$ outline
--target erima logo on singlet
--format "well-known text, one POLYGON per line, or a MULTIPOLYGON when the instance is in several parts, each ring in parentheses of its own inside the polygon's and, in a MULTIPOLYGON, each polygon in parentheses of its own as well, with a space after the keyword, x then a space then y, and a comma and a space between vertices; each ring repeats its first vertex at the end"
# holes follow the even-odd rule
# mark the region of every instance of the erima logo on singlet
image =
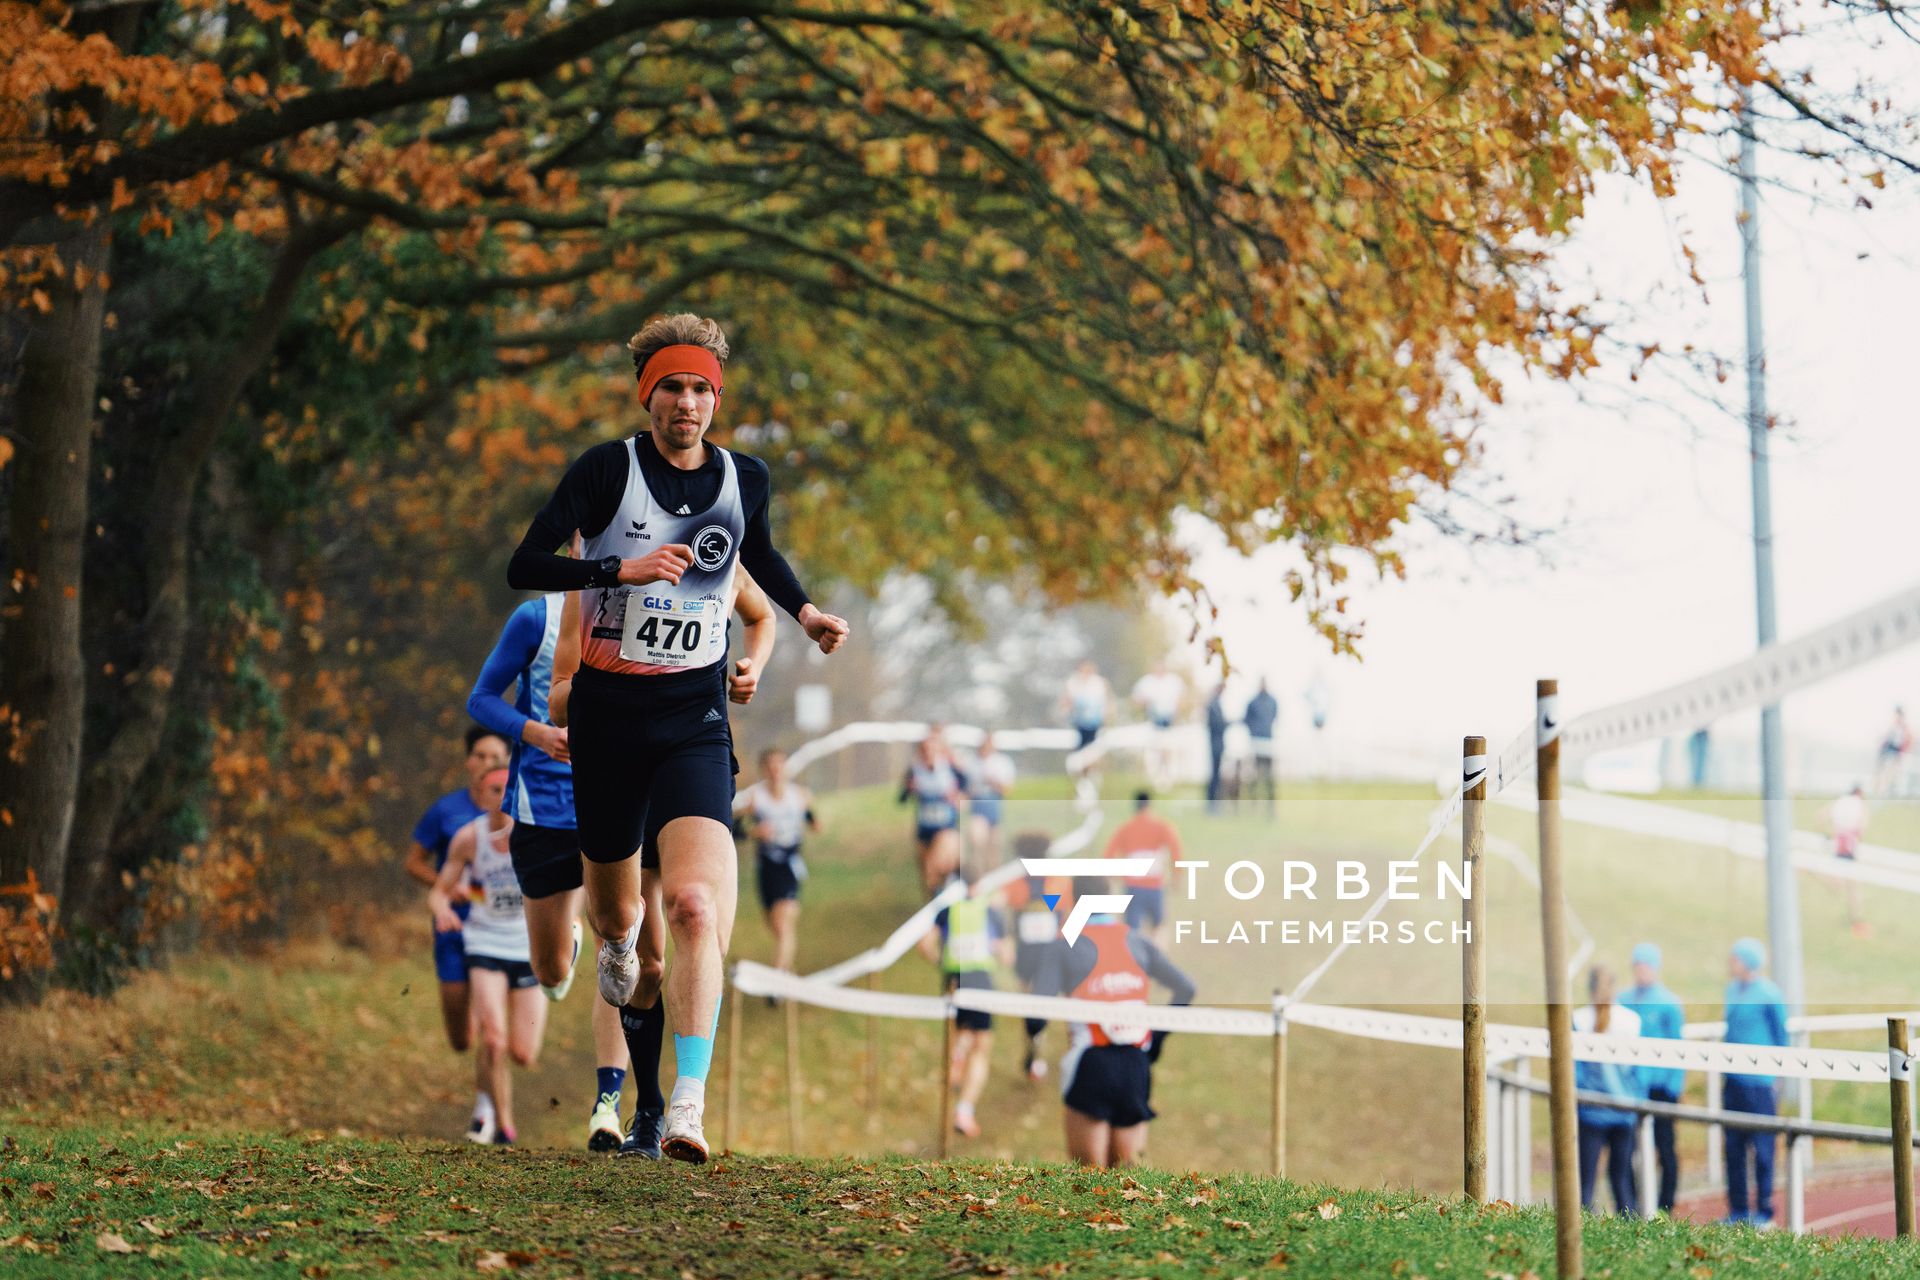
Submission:
POLYGON ((637 521, 629 521, 633 525, 632 530, 626 532, 624 536, 629 539, 651 540, 652 535, 645 532, 647 522, 637 521))
POLYGON ((718 570, 726 563, 733 546, 733 536, 726 527, 719 525, 710 525, 702 528, 694 537, 691 544, 695 562, 700 568, 709 572, 718 570))

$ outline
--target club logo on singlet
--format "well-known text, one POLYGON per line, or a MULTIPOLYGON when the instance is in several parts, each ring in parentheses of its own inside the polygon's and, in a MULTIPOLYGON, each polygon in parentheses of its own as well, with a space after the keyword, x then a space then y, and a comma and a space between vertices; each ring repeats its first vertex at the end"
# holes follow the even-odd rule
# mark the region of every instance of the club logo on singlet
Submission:
POLYGON ((733 547, 733 536, 725 526, 715 524, 703 527, 693 538, 691 546, 695 563, 704 570, 711 572, 719 569, 726 564, 733 547))

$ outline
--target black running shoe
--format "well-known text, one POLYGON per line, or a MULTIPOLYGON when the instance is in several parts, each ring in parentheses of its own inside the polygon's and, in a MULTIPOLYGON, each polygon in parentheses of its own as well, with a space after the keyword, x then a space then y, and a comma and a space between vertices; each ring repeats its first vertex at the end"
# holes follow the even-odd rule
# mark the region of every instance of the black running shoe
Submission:
POLYGON ((616 1153, 616 1158, 635 1157, 657 1161, 662 1159, 661 1141, 664 1116, 663 1109, 636 1108, 628 1128, 627 1136, 616 1153))

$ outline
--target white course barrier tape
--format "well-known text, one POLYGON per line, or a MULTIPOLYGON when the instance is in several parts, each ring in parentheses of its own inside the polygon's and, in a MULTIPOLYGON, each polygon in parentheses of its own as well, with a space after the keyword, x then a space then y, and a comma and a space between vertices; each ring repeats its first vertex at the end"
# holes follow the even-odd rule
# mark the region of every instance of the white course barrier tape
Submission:
MULTIPOLYGON (((1884 1033, 1886 1020, 1890 1018, 1904 1018, 1911 1024, 1920 1023, 1920 1011, 1897 1012, 1883 1013, 1812 1015, 1788 1019, 1787 1027, 1790 1033, 1877 1032, 1884 1033)), ((1727 1025, 1722 1021, 1686 1023, 1682 1029, 1682 1037, 1689 1039, 1717 1040, 1724 1036, 1727 1025)))
MULTIPOLYGON (((1537 702, 1535 723, 1508 742, 1488 783, 1489 799, 1497 796, 1534 769, 1537 747, 1554 735, 1561 739, 1564 764, 1600 752, 1691 731, 1729 714, 1774 703, 1789 694, 1920 641, 1920 584, 1825 627, 1683 683, 1563 721, 1557 696, 1537 702)), ((1837 860, 1828 859, 1821 872, 1892 887, 1891 874, 1857 863, 1841 874, 1832 870, 1837 860)), ((1349 946, 1345 939, 1295 990, 1302 997, 1349 946)), ((1458 810, 1462 789, 1457 785, 1438 811, 1447 817, 1458 810)), ((1388 899, 1385 890, 1363 918, 1371 922, 1383 910, 1388 899)), ((1419 860, 1439 832, 1432 829, 1411 857, 1419 860)), ((1573 817, 1563 796, 1562 815, 1573 817)))
MULTIPOLYGON (((810 983, 840 986, 891 967, 932 928, 939 911, 963 897, 989 895, 1026 874, 1019 861, 1012 861, 981 876, 969 890, 956 884, 942 890, 891 933, 881 945, 804 978, 810 983)), ((1076 803, 1084 815, 1078 826, 1053 840, 1047 848, 1047 857, 1067 857, 1085 848, 1098 832, 1104 820, 1099 808, 1097 787, 1084 778, 1076 784, 1076 803)))
POLYGON ((870 1014, 884 1017, 939 1021, 947 1016, 947 1002, 939 996, 919 996, 824 985, 815 980, 778 970, 750 961, 738 961, 733 968, 733 983, 738 994, 780 998, 847 1013, 870 1014))
MULTIPOLYGON (((1749 860, 1765 860, 1765 828, 1756 824, 1637 799, 1570 788, 1563 793, 1560 807, 1565 820, 1641 835, 1674 840, 1709 849, 1722 849, 1749 860)), ((1874 859, 1849 861, 1834 857, 1824 839, 1816 833, 1803 831, 1793 833, 1791 863, 1799 871, 1920 895, 1920 864, 1910 853, 1876 845, 1874 859)), ((1538 808, 1535 797, 1521 792, 1501 798, 1503 804, 1529 812, 1538 808)))
MULTIPOLYGON (((1857 1081, 1886 1081, 1886 1056, 1878 1052, 1737 1045, 1576 1033, 1572 1039, 1576 1060, 1701 1071, 1857 1081)), ((1461 1025, 1458 1019, 1311 1005, 1293 1005, 1287 1014, 1291 1023, 1359 1037, 1453 1049, 1461 1046, 1461 1025)), ((1488 1053, 1546 1058, 1549 1054, 1547 1030, 1506 1024, 1487 1025, 1488 1053)))
MULTIPOLYGON (((926 737, 932 725, 925 722, 900 721, 896 722, 852 722, 797 747, 788 757, 789 768, 796 776, 810 766, 843 750, 862 744, 916 744, 926 737)), ((1078 735, 1070 729, 1043 727, 992 731, 997 750, 1015 754, 1026 750, 1072 751, 1078 742, 1078 735)), ((943 728, 948 741, 957 747, 974 748, 980 744, 987 731, 977 726, 949 723, 943 728)))
MULTIPOLYGON (((1678 685, 1561 723, 1557 710, 1550 716, 1568 760, 1691 731, 1727 715, 1765 705, 1920 640, 1920 586, 1915 586, 1819 630, 1678 685)), ((1651 1040, 1575 1034, 1576 1058, 1629 1065, 1818 1079, 1885 1081, 1896 1067, 1880 1052, 1730 1045, 1692 1040, 1651 1040)), ((947 1005, 939 997, 911 997, 846 989, 838 984, 890 965, 923 935, 944 902, 938 897, 892 935, 885 946, 804 980, 743 963, 737 968, 759 991, 846 1011, 938 1019, 947 1005)), ((1311 1005, 1297 1002, 1344 952, 1344 942, 1299 984, 1284 1016, 1299 1025, 1389 1041, 1458 1048, 1461 1034, 1458 1020, 1311 1005)), ((798 748, 789 759, 795 770, 857 741, 911 742, 925 735, 925 725, 854 724, 798 748)), ((1271 1034, 1273 1012, 1145 1006, 1140 1012, 1144 1026, 1177 1016, 1192 1029, 1203 1019, 1225 1034, 1271 1034)), ((1489 781, 1489 794, 1496 797, 1531 770, 1537 744, 1550 727, 1538 719, 1502 750, 1489 781)), ((1489 1047, 1497 1052, 1547 1057, 1546 1030, 1498 1024, 1487 1027, 1489 1047)), ((1132 724, 1112 731, 1067 758, 1076 773, 1114 748, 1146 744, 1152 727, 1132 724)), ((1459 812, 1463 793, 1457 785, 1442 803, 1410 861, 1422 857, 1459 812)), ((965 1005, 1018 1014, 1038 998, 1009 993, 967 992, 965 1005)), ((1089 842, 1099 826, 1098 808, 1090 808, 1080 827, 1054 843, 1049 853, 1069 853, 1089 842)), ((1110 1003, 1046 1000, 1045 1006, 1062 1019, 1078 1004, 1079 1021, 1114 1017, 1110 1003)), ((1866 882, 1899 888, 1880 876, 1907 880, 1906 870, 1857 863, 1847 871, 1866 882)), ((983 877, 975 892, 984 892, 1020 874, 1016 863, 983 877)), ((1065 730, 1033 730, 1048 746, 1071 737, 1065 730)), ((1385 909, 1384 892, 1362 918, 1370 922, 1385 909)), ((1837 860, 1825 859, 1810 869, 1835 876, 1837 860)), ((1084 805, 1089 788, 1084 779, 1079 792, 1084 805)), ((1861 1030, 1884 1023, 1875 1016, 1861 1030)))
MULTIPOLYGON (((1483 840, 1485 849, 1498 855, 1517 869, 1533 888, 1539 888, 1538 870, 1534 860, 1518 845, 1501 837, 1484 833, 1483 840)), ((1596 949, 1593 936, 1570 905, 1567 910, 1568 922, 1581 941, 1568 965, 1569 981, 1575 980, 1596 949)))
MULTIPOLYGON (((945 1017, 949 1006, 1012 1016, 1076 1022, 1118 1021, 1161 1030, 1250 1037, 1269 1036, 1275 1032, 1274 1011, 1190 1006, 1147 1005, 1118 1007, 1112 1003, 982 990, 958 990, 947 996, 914 996, 829 986, 742 960, 734 968, 735 987, 741 994, 773 996, 847 1013, 936 1021, 945 1017)), ((1886 1082, 1890 1063, 1885 1052, 1754 1046, 1575 1033, 1574 1055, 1579 1060, 1688 1070, 1853 1081, 1886 1082)), ((1457 1050, 1462 1042, 1459 1019, 1294 1003, 1284 1005, 1289 1024, 1369 1039, 1457 1050)), ((1546 1029, 1493 1023, 1486 1028, 1490 1054, 1547 1058, 1548 1038, 1546 1029)))
MULTIPOLYGON (((1418 861, 1458 816, 1463 799, 1462 787, 1456 786, 1434 815, 1427 833, 1407 861, 1418 861)), ((1303 998, 1348 949, 1354 936, 1364 936, 1364 929, 1359 935, 1348 929, 1342 939, 1324 959, 1297 984, 1292 994, 1295 999, 1303 998)), ((1381 915, 1390 900, 1391 888, 1375 898, 1361 918, 1362 925, 1369 924, 1381 915)))
POLYGON ((957 989, 949 994, 954 1007, 1010 1016, 1074 1022, 1118 1022, 1154 1030, 1251 1037, 1273 1036, 1276 1021, 1272 1009, 1258 1011, 1200 1006, 1140 1005, 1034 996, 1012 991, 957 989))
POLYGON ((1570 759, 1665 737, 1689 733, 1727 715, 1775 703, 1791 694, 1920 641, 1920 585, 1916 585, 1804 636, 1760 650, 1752 656, 1686 682, 1578 717, 1565 726, 1563 749, 1570 759))

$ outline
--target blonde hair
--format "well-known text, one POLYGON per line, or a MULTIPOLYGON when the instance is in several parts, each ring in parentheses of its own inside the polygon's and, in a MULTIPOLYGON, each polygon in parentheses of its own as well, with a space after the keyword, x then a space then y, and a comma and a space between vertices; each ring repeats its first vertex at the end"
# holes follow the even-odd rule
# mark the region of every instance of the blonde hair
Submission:
POLYGON ((653 318, 629 339, 626 345, 633 358, 636 375, 642 370, 647 360, 664 347, 679 345, 699 346, 708 349, 723 365, 731 352, 726 336, 716 321, 690 313, 677 313, 653 318))

